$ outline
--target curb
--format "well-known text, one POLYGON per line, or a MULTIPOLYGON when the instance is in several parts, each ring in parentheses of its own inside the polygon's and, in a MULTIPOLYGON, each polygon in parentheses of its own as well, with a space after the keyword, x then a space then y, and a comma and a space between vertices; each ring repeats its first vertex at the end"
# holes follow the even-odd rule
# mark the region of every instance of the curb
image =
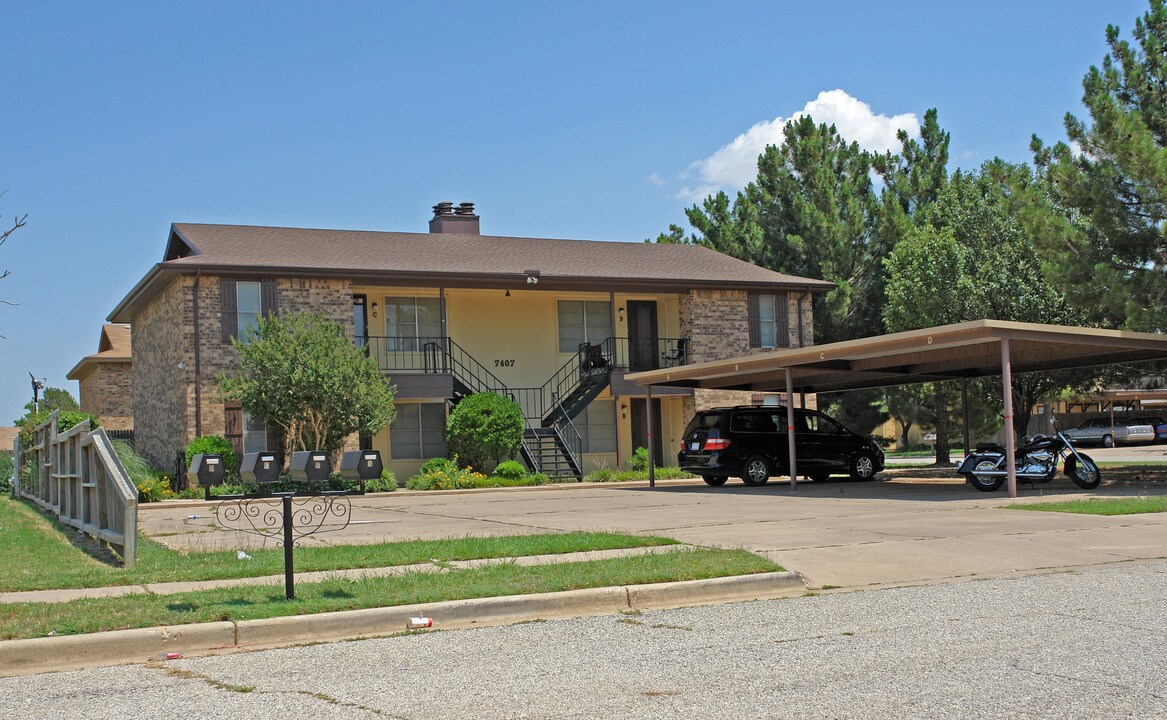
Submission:
POLYGON ((608 615, 627 610, 651 610, 787 597, 804 593, 807 587, 795 572, 777 572, 742 576, 630 586, 605 587, 540 594, 492 597, 233 622, 217 622, 103 632, 84 635, 0 641, 0 677, 14 676, 161 660, 169 653, 194 656, 384 636, 403 632, 410 616, 426 615, 432 618, 436 629, 458 629, 512 624, 525 621, 608 615))

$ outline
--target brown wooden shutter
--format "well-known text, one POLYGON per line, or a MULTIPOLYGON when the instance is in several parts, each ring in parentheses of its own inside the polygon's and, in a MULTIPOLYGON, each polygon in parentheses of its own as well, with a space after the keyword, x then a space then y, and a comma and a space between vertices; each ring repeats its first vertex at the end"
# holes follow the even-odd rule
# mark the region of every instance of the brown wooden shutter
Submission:
POLYGON ((227 402, 224 407, 224 438, 231 442, 237 456, 242 460, 243 454, 243 413, 240 402, 227 402))
POLYGON ((760 347, 760 338, 758 304, 760 296, 756 294, 750 294, 747 299, 747 316, 748 322, 749 344, 750 348, 755 348, 760 347))
POLYGON ((221 320, 221 339, 223 343, 229 343, 238 333, 237 293, 235 280, 231 278, 220 278, 221 320))
POLYGON ((273 315, 278 314, 278 307, 277 284, 275 279, 265 279, 261 281, 261 306, 263 315, 273 315))

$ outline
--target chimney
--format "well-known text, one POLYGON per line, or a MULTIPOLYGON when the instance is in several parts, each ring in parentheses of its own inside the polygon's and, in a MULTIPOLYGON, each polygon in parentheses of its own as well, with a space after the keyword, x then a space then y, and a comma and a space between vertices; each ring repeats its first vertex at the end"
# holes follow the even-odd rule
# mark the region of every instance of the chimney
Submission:
POLYGON ((433 206, 434 217, 429 221, 429 233, 448 233, 476 235, 480 235, 480 218, 474 213, 474 203, 464 202, 455 207, 452 201, 443 201, 433 206))

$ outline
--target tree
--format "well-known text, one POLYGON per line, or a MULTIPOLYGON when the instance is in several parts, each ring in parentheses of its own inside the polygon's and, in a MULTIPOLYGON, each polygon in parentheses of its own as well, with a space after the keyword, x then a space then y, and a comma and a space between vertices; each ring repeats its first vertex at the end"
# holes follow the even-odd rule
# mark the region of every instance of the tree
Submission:
MULTIPOLYGON (((68 390, 54 387, 45 387, 39 402, 40 411, 51 412, 55 410, 66 411, 80 411, 79 405, 77 401, 68 390)), ((35 411, 35 404, 31 401, 25 404, 24 409, 30 414, 35 411)))
POLYGON ((311 314, 268 315, 260 319, 258 326, 233 342, 240 356, 239 370, 233 375, 221 374, 218 379, 220 391, 226 399, 239 401, 248 414, 264 418, 282 431, 288 449, 320 450, 336 454, 342 447, 347 437, 354 433, 373 435, 391 423, 396 415, 393 403, 394 389, 373 358, 368 356, 347 337, 340 325, 311 314))
MULTIPOLYGON (((26 224, 27 214, 26 215, 15 218, 11 227, 6 230, 0 231, 0 245, 1 247, 15 231, 26 224)), ((11 274, 9 270, 4 270, 0 272, 0 279, 4 279, 11 274)), ((0 304, 11 305, 16 304, 9 301, 0 299, 0 304)), ((0 192, 0 198, 8 191, 7 190, 0 192)), ((0 334, 0 339, 5 339, 4 335, 0 334)))
POLYGON ((1034 135, 1031 145, 1040 173, 1047 178, 1059 202, 1074 212, 1076 223, 1051 237, 1050 255, 1067 276, 1087 280, 1098 304, 1114 313, 1108 320, 1133 329, 1160 331, 1167 329, 1167 171, 1167 29, 1167 1, 1151 0, 1149 11, 1136 21, 1132 42, 1120 39, 1120 29, 1112 24, 1105 29, 1109 51, 1100 68, 1092 65, 1083 80, 1083 102, 1090 116, 1089 124, 1067 112, 1064 123, 1069 143, 1061 142, 1049 147, 1034 135))
MULTIPOLYGON (((883 317, 887 331, 894 332, 983 318, 1057 324, 1077 324, 1079 316, 1068 304, 1063 293, 1046 277, 1033 240, 1009 209, 1009 187, 998 182, 1003 171, 1011 170, 998 160, 976 175, 955 173, 935 203, 921 211, 921 222, 897 246, 887 260, 889 279, 883 317)), ((1014 404, 1018 430, 1024 433, 1033 403, 1066 385, 1067 375, 1031 373, 1014 378, 1014 404)), ((935 396, 930 415, 937 434, 937 462, 948 462, 948 427, 952 416, 955 392, 950 383, 934 384, 935 396)))
POLYGON ((461 400, 450 414, 446 433, 447 449, 451 456, 479 471, 485 471, 488 462, 498 463, 513 456, 522 439, 524 431, 524 421, 521 407, 514 401, 491 392, 483 392, 471 395, 461 400))

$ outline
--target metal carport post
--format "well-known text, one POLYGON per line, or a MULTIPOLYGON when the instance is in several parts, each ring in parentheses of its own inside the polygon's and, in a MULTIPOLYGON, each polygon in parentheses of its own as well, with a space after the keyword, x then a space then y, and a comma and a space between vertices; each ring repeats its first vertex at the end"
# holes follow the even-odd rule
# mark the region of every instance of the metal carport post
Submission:
MULTIPOLYGON (((1003 392, 1004 423, 1007 463, 1007 491, 1010 498, 1017 498, 1015 443, 1012 392, 1010 346, 1009 337, 1002 337, 1000 342, 1001 364, 1003 392)), ((966 446, 965 451, 970 451, 966 446)))

